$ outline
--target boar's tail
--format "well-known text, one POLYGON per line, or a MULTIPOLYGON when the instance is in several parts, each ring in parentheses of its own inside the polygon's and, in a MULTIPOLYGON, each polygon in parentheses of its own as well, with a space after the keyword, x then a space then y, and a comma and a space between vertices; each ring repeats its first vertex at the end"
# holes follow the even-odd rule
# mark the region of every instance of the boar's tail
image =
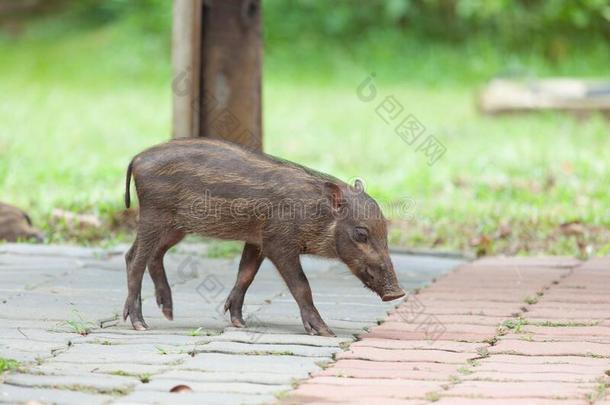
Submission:
POLYGON ((125 196, 124 198, 126 207, 129 208, 130 206, 130 184, 132 173, 132 169, 133 161, 131 161, 127 169, 126 177, 126 181, 125 196))

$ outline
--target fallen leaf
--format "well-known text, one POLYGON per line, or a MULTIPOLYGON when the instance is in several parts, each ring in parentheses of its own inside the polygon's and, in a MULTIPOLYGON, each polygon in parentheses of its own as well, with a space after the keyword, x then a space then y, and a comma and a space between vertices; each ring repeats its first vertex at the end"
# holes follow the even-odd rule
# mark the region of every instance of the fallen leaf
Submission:
POLYGON ((88 214, 78 214, 73 212, 67 211, 61 209, 55 208, 52 212, 52 218, 56 220, 62 220, 71 226, 75 226, 79 228, 84 228, 88 227, 99 228, 102 226, 102 223, 98 217, 94 215, 88 214))
POLYGON ((560 233, 566 236, 579 236, 584 235, 586 230, 584 225, 579 221, 572 221, 560 224, 559 229, 560 233))
POLYGON ((188 386, 183 384, 179 384, 181 385, 177 385, 170 389, 170 392, 173 393, 189 393, 194 391, 188 386))

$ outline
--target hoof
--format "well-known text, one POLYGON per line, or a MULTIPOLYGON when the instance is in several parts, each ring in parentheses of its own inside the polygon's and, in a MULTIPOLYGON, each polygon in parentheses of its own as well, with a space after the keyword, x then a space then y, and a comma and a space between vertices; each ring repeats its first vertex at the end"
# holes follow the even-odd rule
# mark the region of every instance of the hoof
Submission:
POLYGON ((147 325, 142 321, 134 321, 132 324, 133 328, 138 331, 145 331, 149 329, 147 325))
POLYGON ((171 321, 173 320, 173 312, 172 308, 165 308, 165 306, 162 310, 163 314, 164 314, 165 318, 171 321))

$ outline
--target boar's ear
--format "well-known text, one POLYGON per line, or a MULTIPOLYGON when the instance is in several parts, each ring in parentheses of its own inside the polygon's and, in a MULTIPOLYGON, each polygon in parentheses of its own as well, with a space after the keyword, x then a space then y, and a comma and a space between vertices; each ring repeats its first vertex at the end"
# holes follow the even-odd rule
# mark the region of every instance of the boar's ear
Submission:
POLYGON ((357 178, 354 182, 354 188, 357 193, 361 193, 364 192, 365 186, 364 187, 364 183, 361 179, 357 178))
POLYGON ((325 182, 324 186, 331 203, 332 208, 337 210, 344 206, 345 202, 342 191, 338 185, 334 183, 330 182, 325 182))

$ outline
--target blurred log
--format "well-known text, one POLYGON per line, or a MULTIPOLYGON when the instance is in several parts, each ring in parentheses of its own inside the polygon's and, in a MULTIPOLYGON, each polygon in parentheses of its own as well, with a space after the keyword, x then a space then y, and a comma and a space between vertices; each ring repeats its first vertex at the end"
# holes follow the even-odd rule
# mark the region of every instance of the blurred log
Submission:
POLYGON ((478 106, 483 113, 492 114, 547 110, 557 110, 577 113, 602 112, 606 114, 610 114, 610 82, 588 81, 577 79, 550 79, 527 81, 522 81, 499 79, 493 79, 479 95, 478 106))

